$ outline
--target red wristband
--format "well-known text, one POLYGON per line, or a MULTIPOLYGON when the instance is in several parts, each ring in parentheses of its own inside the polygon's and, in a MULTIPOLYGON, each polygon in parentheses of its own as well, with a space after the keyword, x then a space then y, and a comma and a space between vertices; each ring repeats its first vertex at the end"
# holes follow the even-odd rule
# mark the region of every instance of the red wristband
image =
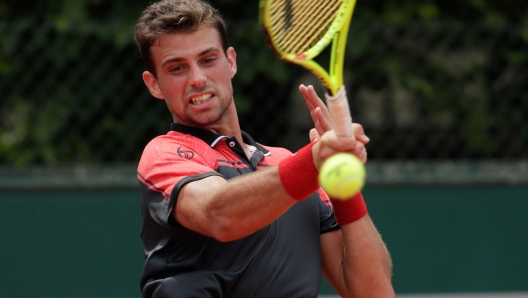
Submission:
POLYGON ((302 148, 295 154, 282 160, 278 166, 279 176, 284 188, 289 195, 296 200, 303 200, 313 193, 319 188, 318 179, 318 172, 313 162, 312 149, 314 143, 311 143, 302 148))
POLYGON ((366 215, 368 211, 361 192, 357 192, 359 193, 349 199, 345 200, 331 199, 332 204, 334 209, 334 214, 337 221, 340 225, 348 224, 357 220, 361 218, 366 215))

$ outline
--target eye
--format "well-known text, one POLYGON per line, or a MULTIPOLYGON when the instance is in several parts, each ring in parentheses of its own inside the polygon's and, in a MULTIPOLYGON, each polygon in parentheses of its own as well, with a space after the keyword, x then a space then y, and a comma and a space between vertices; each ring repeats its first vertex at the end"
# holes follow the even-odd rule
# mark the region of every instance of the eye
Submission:
POLYGON ((209 64, 215 61, 216 59, 216 57, 208 57, 202 60, 203 65, 204 64, 209 64))
POLYGON ((178 72, 183 70, 184 68, 181 66, 173 66, 175 67, 171 67, 169 70, 169 72, 178 72))

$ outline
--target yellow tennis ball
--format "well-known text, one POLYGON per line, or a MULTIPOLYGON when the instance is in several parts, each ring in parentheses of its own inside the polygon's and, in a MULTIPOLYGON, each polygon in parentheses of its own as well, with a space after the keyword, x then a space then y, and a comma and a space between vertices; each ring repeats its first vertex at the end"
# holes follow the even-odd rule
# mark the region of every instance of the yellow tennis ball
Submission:
POLYGON ((338 153, 325 160, 320 169, 318 179, 321 186, 331 198, 340 199, 347 199, 353 196, 363 187, 365 178, 365 168, 361 160, 354 155, 347 153, 338 153))

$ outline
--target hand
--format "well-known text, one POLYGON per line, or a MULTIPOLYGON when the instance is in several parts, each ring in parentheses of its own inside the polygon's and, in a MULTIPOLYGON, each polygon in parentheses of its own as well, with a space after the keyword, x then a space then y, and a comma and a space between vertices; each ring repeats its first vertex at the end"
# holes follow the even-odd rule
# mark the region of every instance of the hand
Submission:
MULTIPOLYGON (((330 114, 325 104, 317 95, 312 85, 306 86, 300 84, 299 90, 303 96, 309 109, 315 128, 311 129, 309 135, 311 142, 318 142, 323 134, 331 130, 330 118, 330 114)), ((365 135, 363 127, 360 124, 352 123, 353 128, 357 142, 356 144, 356 148, 350 151, 349 152, 357 156, 365 164, 367 160, 367 153, 365 145, 369 143, 370 139, 365 135)))
POLYGON ((353 136, 347 137, 340 136, 336 135, 335 130, 330 130, 322 135, 319 141, 315 143, 312 147, 312 154, 313 160, 315 167, 319 170, 325 160, 331 156, 337 153, 342 152, 357 154, 356 149, 360 143, 353 136))

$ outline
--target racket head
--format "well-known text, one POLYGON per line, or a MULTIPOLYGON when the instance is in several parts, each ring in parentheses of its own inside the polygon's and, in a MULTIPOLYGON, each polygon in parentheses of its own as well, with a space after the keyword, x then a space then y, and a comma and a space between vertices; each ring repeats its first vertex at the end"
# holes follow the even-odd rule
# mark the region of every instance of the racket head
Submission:
MULTIPOLYGON (((344 48, 346 41, 346 36, 355 4, 355 0, 261 0, 259 17, 268 44, 281 59, 304 66, 317 76, 331 94, 335 94, 342 84, 342 62, 344 57, 332 58, 337 66, 333 65, 330 74, 313 60, 319 54, 334 40, 339 44, 333 46, 333 52, 341 52, 336 55, 344 55, 344 48), (334 77, 334 69, 340 73, 334 77)), ((332 53, 333 57, 337 53, 332 53)))

